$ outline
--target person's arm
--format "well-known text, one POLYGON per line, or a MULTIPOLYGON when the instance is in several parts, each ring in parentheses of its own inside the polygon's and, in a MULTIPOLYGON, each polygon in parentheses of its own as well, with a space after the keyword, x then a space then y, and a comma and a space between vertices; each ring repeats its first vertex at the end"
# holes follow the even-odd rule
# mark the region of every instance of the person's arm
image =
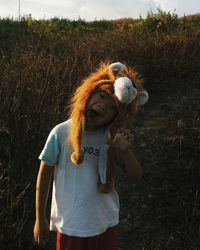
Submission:
POLYGON ((139 181, 142 177, 142 170, 141 166, 139 162, 135 156, 131 147, 134 140, 134 136, 133 135, 129 129, 128 129, 123 128, 118 130, 114 138, 113 139, 109 139, 108 143, 113 147, 115 148, 123 154, 124 164, 124 169, 127 175, 131 180, 135 182, 139 181))
POLYGON ((138 182, 142 177, 142 170, 141 166, 139 162, 136 158, 132 150, 133 149, 128 148, 124 153, 124 165, 125 171, 128 177, 134 182, 138 182))
POLYGON ((43 247, 45 247, 46 243, 47 239, 48 241, 49 225, 46 216, 46 207, 50 188, 54 170, 54 166, 49 166, 43 161, 41 161, 40 168, 38 174, 36 188, 36 220, 34 228, 34 237, 35 241, 43 247))

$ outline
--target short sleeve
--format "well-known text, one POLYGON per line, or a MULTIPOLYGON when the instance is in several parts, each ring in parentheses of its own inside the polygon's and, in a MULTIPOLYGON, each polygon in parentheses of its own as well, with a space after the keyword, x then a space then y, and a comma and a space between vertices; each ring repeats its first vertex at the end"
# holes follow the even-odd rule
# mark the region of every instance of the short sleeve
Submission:
POLYGON ((58 131, 54 128, 50 133, 48 137, 44 147, 40 155, 39 154, 39 159, 45 162, 50 166, 57 165, 59 161, 60 152, 60 148, 59 141, 58 131))

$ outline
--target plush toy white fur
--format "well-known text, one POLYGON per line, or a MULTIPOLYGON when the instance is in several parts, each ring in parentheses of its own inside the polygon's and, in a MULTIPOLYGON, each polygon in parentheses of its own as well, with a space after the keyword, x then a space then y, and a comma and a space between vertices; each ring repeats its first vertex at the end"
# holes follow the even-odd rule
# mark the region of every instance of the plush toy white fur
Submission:
POLYGON ((145 90, 143 90, 139 92, 138 100, 138 104, 142 106, 143 105, 148 101, 149 97, 149 95, 147 91, 145 90))
MULTIPOLYGON (((119 101, 127 104, 131 103, 136 97, 138 94, 138 103, 139 105, 143 105, 148 101, 149 97, 148 91, 144 90, 138 92, 136 88, 133 85, 131 80, 127 77, 120 77, 118 78, 117 78, 114 84, 114 89, 116 97, 120 100, 119 101)), ((118 71, 123 72, 125 71, 126 67, 125 65, 119 62, 117 62, 109 65, 109 68, 114 71, 118 71)))
POLYGON ((121 72, 125 71, 126 68, 125 65, 119 62, 115 62, 117 63, 113 63, 109 65, 109 68, 113 71, 121 71, 121 72))
POLYGON ((128 104, 129 103, 130 103, 136 98, 137 94, 137 90, 133 85, 131 80, 127 77, 121 77, 117 79, 116 79, 114 83, 114 91, 116 96, 120 102, 128 104))

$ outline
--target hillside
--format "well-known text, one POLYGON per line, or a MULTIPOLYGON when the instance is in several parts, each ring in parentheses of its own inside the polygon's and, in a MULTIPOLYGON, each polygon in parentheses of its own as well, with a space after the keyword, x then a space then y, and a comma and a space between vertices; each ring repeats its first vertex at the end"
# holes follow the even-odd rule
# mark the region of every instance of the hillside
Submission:
MULTIPOLYGON (((140 183, 132 184, 124 175, 120 168, 116 178, 116 187, 119 193, 121 204, 121 213, 120 240, 121 250, 195 250, 200 249, 199 234, 199 218, 200 214, 199 191, 200 175, 199 171, 200 139, 199 101, 200 97, 200 19, 199 15, 178 19, 175 14, 159 12, 149 14, 146 19, 109 21, 104 20, 88 23, 83 20, 74 21, 54 19, 46 21, 42 20, 34 20, 30 17, 25 18, 19 22, 7 19, 0 19, 0 158, 1 180, 1 202, 3 206, 0 216, 2 226, 0 231, 1 249, 38 249, 32 243, 32 231, 35 217, 34 210, 35 188, 36 178, 39 166, 38 156, 49 132, 55 125, 67 119, 67 107, 69 103, 69 98, 82 79, 97 67, 101 61, 119 62, 126 63, 140 72, 145 78, 145 87, 150 95, 150 99, 138 115, 134 127, 136 140, 133 147, 142 164, 144 173, 143 179, 140 183)), ((52 249, 55 242, 55 235, 51 233, 52 238, 47 249, 52 249)))

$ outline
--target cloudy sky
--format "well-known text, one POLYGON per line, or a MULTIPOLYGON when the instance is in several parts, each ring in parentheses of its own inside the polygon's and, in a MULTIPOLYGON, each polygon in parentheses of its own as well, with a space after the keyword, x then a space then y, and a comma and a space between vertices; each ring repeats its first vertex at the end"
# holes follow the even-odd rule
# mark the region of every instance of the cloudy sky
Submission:
POLYGON ((154 13, 158 7, 164 11, 170 11, 171 13, 175 12, 179 16, 200 13, 200 0, 0 0, 0 17, 9 17, 18 18, 19 14, 19 2, 20 4, 20 10, 21 16, 31 14, 33 18, 38 19, 57 17, 62 18, 76 19, 81 18, 87 21, 103 19, 115 19, 128 17, 137 18, 141 15, 142 17, 146 17, 147 11, 151 9, 154 13))

